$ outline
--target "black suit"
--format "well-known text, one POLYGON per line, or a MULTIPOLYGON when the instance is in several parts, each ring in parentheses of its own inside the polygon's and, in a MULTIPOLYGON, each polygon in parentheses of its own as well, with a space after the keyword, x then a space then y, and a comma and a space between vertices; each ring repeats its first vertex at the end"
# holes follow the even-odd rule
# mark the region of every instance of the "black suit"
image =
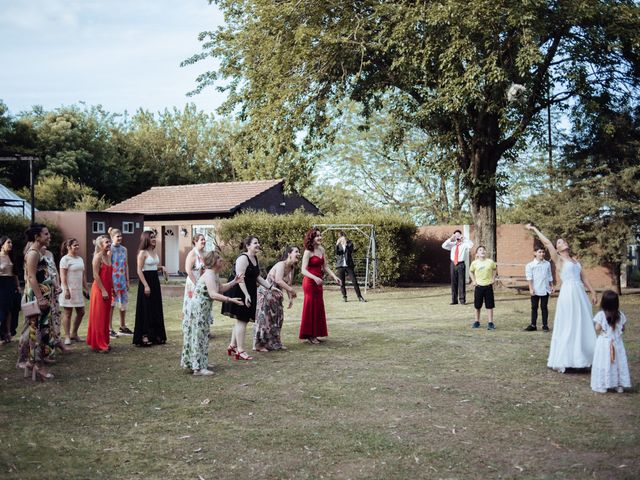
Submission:
POLYGON ((353 244, 349 239, 344 248, 341 244, 337 244, 335 249, 336 257, 336 266, 338 275, 341 281, 341 292, 344 299, 348 298, 345 285, 346 275, 348 274, 351 280, 358 298, 362 298, 360 290, 354 270, 354 263, 352 255, 353 251, 353 244))

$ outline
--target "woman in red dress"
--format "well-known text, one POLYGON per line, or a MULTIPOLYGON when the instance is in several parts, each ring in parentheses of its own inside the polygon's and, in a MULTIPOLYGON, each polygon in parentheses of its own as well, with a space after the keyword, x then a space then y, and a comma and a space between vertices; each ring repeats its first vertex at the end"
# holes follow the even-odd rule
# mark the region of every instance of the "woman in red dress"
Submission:
POLYGON ((108 353, 110 349, 109 343, 110 339, 109 335, 111 311, 111 303, 113 296, 112 266, 110 254, 111 246, 111 238, 107 235, 102 235, 95 240, 95 252, 92 263, 93 277, 93 282, 91 290, 90 301, 89 322, 86 343, 95 351, 101 353, 108 353))
POLYGON ((332 277, 337 284, 341 284, 340 279, 330 270, 325 261, 325 251, 321 244, 322 237, 318 228, 312 228, 305 235, 304 244, 305 250, 303 256, 301 271, 304 277, 302 285, 304 294, 304 299, 299 337, 314 345, 320 343, 319 337, 324 337, 328 336, 323 296, 323 274, 326 273, 332 277))

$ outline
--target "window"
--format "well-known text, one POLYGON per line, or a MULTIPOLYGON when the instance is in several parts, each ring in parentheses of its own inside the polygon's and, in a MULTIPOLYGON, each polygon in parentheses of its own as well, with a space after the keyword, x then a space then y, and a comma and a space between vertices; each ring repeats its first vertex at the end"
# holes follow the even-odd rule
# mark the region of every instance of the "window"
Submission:
POLYGON ((123 220, 122 227, 122 232, 125 234, 133 234, 134 232, 134 222, 124 221, 123 220))
POLYGON ((93 221, 92 224, 92 233, 97 234, 104 234, 106 230, 105 227, 105 222, 101 221, 93 221))

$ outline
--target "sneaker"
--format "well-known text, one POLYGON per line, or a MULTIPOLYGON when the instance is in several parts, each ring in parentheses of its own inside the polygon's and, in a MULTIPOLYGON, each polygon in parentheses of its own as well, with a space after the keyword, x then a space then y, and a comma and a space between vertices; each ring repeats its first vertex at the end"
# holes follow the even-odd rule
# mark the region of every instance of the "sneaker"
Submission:
POLYGON ((543 325, 542 330, 545 332, 549 332, 549 327, 547 325, 543 325))
POLYGON ((487 329, 490 330, 495 330, 495 326, 493 322, 489 322, 487 326, 487 329))
POLYGON ((110 338, 118 338, 119 335, 118 334, 115 330, 110 330, 110 338))
POLYGON ((536 331, 537 329, 538 328, 534 325, 530 324, 523 330, 526 331, 536 331))
POLYGON ((480 327, 480 323, 479 321, 475 321, 472 325, 472 328, 478 328, 480 327))
POLYGON ((619 393, 624 393, 624 390, 622 386, 619 386, 616 388, 616 392, 619 393))
POLYGON ((119 333, 122 335, 133 335, 133 332, 126 326, 119 328, 119 333))

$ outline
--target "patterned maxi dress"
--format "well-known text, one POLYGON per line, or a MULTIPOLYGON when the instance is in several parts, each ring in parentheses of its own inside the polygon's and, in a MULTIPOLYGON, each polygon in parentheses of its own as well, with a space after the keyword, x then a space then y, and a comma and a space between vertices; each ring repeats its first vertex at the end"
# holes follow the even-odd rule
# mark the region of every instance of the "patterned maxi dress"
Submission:
POLYGON ((61 310, 59 300, 59 295, 55 295, 55 288, 60 285, 59 274, 55 264, 55 260, 51 252, 47 251, 44 255, 51 276, 54 293, 51 297, 51 315, 50 344, 52 345, 51 356, 55 355, 55 347, 62 346, 61 329, 61 310))
POLYGON ((195 286, 189 309, 183 320, 183 346, 181 358, 181 367, 190 369, 194 371, 207 368, 208 364, 208 337, 210 329, 210 319, 212 315, 212 307, 213 301, 210 297, 204 278, 201 276, 195 286))
MULTIPOLYGON (((33 364, 40 363, 51 354, 53 347, 51 342, 52 338, 50 334, 51 320, 51 302, 54 295, 52 278, 47 261, 43 255, 36 251, 39 256, 36 273, 36 278, 43 295, 50 306, 38 315, 27 317, 25 323, 19 342, 19 358, 18 363, 23 363, 28 361, 33 364)), ((30 302, 36 300, 36 296, 28 281, 25 286, 24 299, 25 302, 30 302)))
MULTIPOLYGON (((271 289, 259 286, 257 295, 256 320, 253 330, 253 349, 256 350, 263 348, 270 350, 281 350, 283 346, 281 341, 280 334, 284 318, 284 309, 283 305, 284 295, 282 291, 276 288, 271 289)), ((267 281, 275 282, 273 278, 267 277, 267 281)))
POLYGON ((112 273, 113 290, 114 294, 112 307, 118 307, 122 312, 126 310, 128 303, 127 278, 126 270, 127 268, 127 252, 125 247, 121 245, 111 247, 112 255, 112 263, 113 275, 112 273))
MULTIPOLYGON (((183 315, 183 319, 187 316, 195 290, 195 285, 189 276, 187 276, 184 293, 183 306, 182 311, 183 315)), ((202 256, 195 249, 193 250, 195 257, 194 263, 192 266, 192 273, 196 280, 196 284, 204 271, 204 261, 202 256)), ((211 325, 213 322, 213 314, 210 319, 211 325)))

